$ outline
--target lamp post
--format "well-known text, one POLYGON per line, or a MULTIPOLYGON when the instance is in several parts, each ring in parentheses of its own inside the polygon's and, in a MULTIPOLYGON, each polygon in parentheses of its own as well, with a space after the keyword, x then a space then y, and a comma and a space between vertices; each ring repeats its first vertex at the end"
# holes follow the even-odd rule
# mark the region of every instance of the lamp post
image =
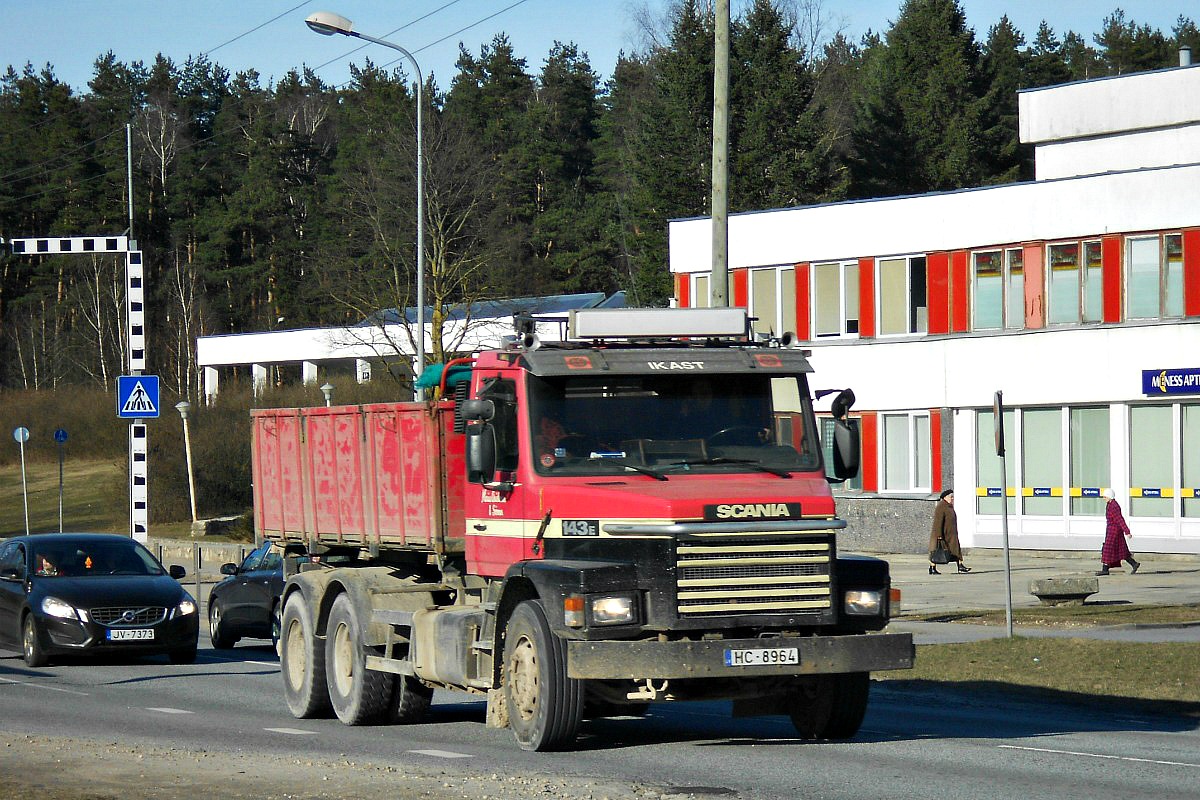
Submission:
POLYGON ((185 449, 185 455, 188 475, 191 518, 194 525, 198 520, 192 456, 188 420, 191 404, 184 400, 174 406, 181 416, 182 421, 185 449))
POLYGON ((327 382, 319 387, 323 394, 325 399, 325 404, 327 408, 331 406, 332 393, 333 393, 335 387, 330 383, 327 382))
MULTIPOLYGON (((388 41, 354 31, 352 21, 342 16, 329 12, 315 12, 306 18, 306 24, 312 30, 322 35, 339 34, 360 39, 392 49, 400 53, 410 61, 416 73, 417 79, 416 104, 416 192, 417 196, 416 227, 417 314, 416 356, 417 366, 415 378, 419 376, 425 365, 424 249, 423 198, 423 76, 417 60, 407 49, 388 41)), ((424 389, 417 388, 416 393, 417 400, 424 400, 424 389)))

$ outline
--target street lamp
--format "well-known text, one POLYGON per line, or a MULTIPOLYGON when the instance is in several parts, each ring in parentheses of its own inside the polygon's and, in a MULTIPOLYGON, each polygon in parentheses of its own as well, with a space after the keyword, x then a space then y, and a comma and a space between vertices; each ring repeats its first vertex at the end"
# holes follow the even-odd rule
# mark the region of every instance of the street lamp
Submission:
MULTIPOLYGON (((417 209, 416 224, 417 313, 416 357, 417 363, 416 378, 425 367, 425 355, 424 254, 423 239, 424 235, 423 212, 423 76, 417 60, 407 49, 388 41, 354 31, 352 21, 342 16, 329 12, 315 12, 306 18, 306 25, 315 32, 327 36, 337 34, 349 36, 390 48, 400 53, 410 61, 416 73, 417 79, 416 147, 417 151, 416 178, 417 209)), ((419 388, 415 390, 417 400, 424 400, 424 389, 419 388)))
POLYGON ((176 404, 175 408, 180 414, 182 421, 185 449, 185 455, 188 475, 191 518, 194 525, 198 520, 192 454, 191 450, 188 420, 191 404, 185 400, 176 404))
POLYGON ((319 387, 323 394, 325 399, 325 403, 326 407, 330 407, 331 405, 332 394, 335 387, 330 383, 327 382, 319 387))

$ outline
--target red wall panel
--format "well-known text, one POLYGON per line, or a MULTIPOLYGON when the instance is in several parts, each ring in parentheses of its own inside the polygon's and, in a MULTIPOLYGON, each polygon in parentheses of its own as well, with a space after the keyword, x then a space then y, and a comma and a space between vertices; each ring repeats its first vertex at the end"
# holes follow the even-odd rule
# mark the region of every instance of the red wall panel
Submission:
POLYGON ((860 338, 869 338, 875 336, 875 325, 874 258, 859 258, 859 267, 860 308, 859 331, 860 338))
POLYGON ((945 252, 928 253, 927 261, 928 327, 928 334, 944 334, 949 332, 949 309, 950 287, 949 253, 945 252))
POLYGON ((1023 250, 1023 259, 1025 298, 1025 327, 1029 329, 1039 329, 1045 327, 1046 314, 1045 303, 1045 272, 1044 243, 1024 245, 1023 250))
POLYGON ((691 303, 690 294, 690 273, 676 274, 676 294, 678 307, 683 308, 690 307, 691 303))
MULTIPOLYGON (((809 263, 795 264, 795 297, 790 299, 795 303, 796 335, 801 340, 811 340, 810 295, 810 273, 811 269, 809 263)), ((789 298, 784 297, 781 302, 789 302, 789 298)))
POLYGON ((1200 316, 1200 229, 1183 230, 1184 286, 1185 301, 1184 308, 1186 316, 1200 316))
POLYGON ((953 332, 966 332, 969 327, 969 291, 970 279, 969 254, 965 251, 955 251, 951 257, 951 323, 953 332))
POLYGON ((860 440, 862 451, 861 475, 863 491, 868 492, 877 492, 879 487, 878 436, 878 415, 874 412, 867 412, 860 415, 860 440))
POLYGON ((744 308, 748 308, 749 302, 749 271, 745 269, 732 270, 733 288, 732 306, 744 308))
POLYGON ((1122 258, 1122 236, 1107 236, 1102 239, 1101 248, 1103 283, 1103 321, 1107 323, 1121 322, 1122 310, 1121 306, 1123 281, 1122 258))

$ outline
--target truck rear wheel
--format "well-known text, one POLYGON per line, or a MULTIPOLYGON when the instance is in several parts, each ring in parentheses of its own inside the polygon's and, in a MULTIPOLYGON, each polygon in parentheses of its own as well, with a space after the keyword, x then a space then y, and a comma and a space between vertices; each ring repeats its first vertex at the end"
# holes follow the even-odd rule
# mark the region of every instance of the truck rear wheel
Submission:
POLYGON ((336 598, 330 613, 325 644, 325 662, 329 697, 334 711, 340 721, 348 725, 360 725, 378 721, 388 712, 392 694, 394 676, 389 673, 370 670, 366 668, 366 655, 362 640, 363 629, 353 602, 349 595, 343 593, 336 598))
POLYGON ((583 714, 584 694, 582 682, 568 677, 566 666, 566 642, 551 633, 542 605, 535 601, 524 601, 516 607, 508 623, 504 656, 504 679, 509 720, 518 744, 523 750, 542 751, 558 749, 573 743, 583 714))
POLYGON ((392 721, 399 724, 417 724, 423 720, 431 704, 434 690, 426 686, 412 676, 396 676, 395 685, 390 711, 392 721))
POLYGON ((325 649, 317 639, 312 619, 307 605, 299 593, 294 593, 286 602, 281 622, 280 663, 286 701, 292 714, 298 718, 310 718, 326 715, 330 708, 325 671, 325 649))
POLYGON ((787 708, 796 731, 802 739, 845 739, 853 737, 858 731, 865 716, 870 690, 869 674, 865 672, 822 675, 801 679, 787 699, 787 708))

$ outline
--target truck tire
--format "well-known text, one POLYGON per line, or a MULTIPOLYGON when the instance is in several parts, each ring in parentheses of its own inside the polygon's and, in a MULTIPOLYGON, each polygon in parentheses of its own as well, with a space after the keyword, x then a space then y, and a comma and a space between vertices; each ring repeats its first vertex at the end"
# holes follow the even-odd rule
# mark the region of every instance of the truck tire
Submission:
POLYGON ((380 721, 389 710, 392 699, 394 675, 367 669, 365 648, 362 643, 364 630, 351 597, 343 593, 337 597, 331 609, 327 627, 325 645, 325 663, 329 697, 335 714, 346 725, 362 725, 380 721))
POLYGON ((292 714, 297 718, 309 718, 326 716, 331 708, 325 673, 325 648, 315 635, 315 628, 307 605, 300 593, 294 593, 286 602, 281 623, 280 656, 280 666, 283 679, 285 699, 292 714))
POLYGON ((223 623, 223 610, 219 601, 213 601, 209 609, 209 618, 210 638, 213 649, 228 649, 233 647, 236 642, 237 638, 229 634, 223 623))
POLYGON ((417 724, 423 720, 431 704, 434 690, 423 684, 417 679, 411 676, 396 676, 394 686, 390 718, 392 722, 399 724, 417 724))
POLYGON ((869 674, 865 672, 823 675, 802 679, 786 700, 786 707, 796 730, 801 739, 851 739, 858 731, 865 716, 870 690, 869 674))
POLYGON ((566 661, 566 642, 552 634, 540 602, 525 601, 517 605, 509 621, 505 638, 504 661, 504 681, 510 725, 521 749, 539 751, 559 749, 573 743, 583 714, 584 690, 582 682, 567 676, 566 661))

